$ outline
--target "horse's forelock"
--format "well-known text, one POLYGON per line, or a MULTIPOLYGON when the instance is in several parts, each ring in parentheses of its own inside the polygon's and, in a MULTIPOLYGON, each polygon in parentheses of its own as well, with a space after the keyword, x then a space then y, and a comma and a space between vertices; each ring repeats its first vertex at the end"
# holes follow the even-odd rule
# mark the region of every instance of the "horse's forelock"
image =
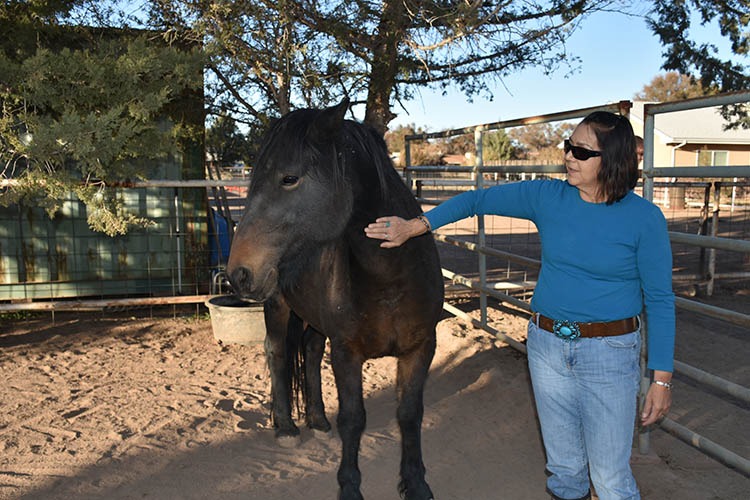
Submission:
POLYGON ((347 175, 355 175, 353 165, 348 164, 358 157, 368 158, 377 175, 379 192, 383 198, 387 197, 386 170, 392 168, 384 142, 374 129, 366 125, 349 120, 342 121, 340 130, 329 136, 322 142, 309 139, 318 135, 311 132, 311 128, 316 126, 317 110, 297 110, 285 116, 274 124, 262 143, 259 152, 260 163, 270 170, 273 165, 280 166, 292 161, 302 164, 307 169, 306 174, 331 182, 336 190, 346 184, 347 175), (321 161, 327 154, 334 161, 330 162, 321 161))
POLYGON ((291 112, 275 122, 265 135, 260 145, 258 157, 260 162, 265 165, 280 164, 289 161, 309 163, 304 160, 317 159, 320 155, 320 150, 315 144, 311 144, 307 139, 309 127, 314 117, 315 110, 304 109, 291 112))

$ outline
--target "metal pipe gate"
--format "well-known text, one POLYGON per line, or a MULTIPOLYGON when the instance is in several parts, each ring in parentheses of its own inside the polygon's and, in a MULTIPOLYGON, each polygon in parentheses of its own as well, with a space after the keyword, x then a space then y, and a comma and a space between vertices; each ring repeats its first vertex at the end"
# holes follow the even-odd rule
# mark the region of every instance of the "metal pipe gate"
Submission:
MULTIPOLYGON (((511 127, 579 118, 597 110, 605 110, 627 115, 632 105, 628 100, 619 103, 475 126, 439 132, 405 136, 405 181, 411 189, 414 183, 414 172, 471 172, 474 179, 474 188, 481 189, 483 185, 483 173, 566 173, 563 165, 483 166, 482 136, 489 131, 511 127), (466 134, 474 132, 476 151, 475 167, 414 167, 410 165, 411 143, 415 141, 466 134)), ((714 178, 719 177, 750 178, 750 166, 718 167, 677 167, 655 168, 653 164, 654 131, 654 116, 659 113, 737 103, 750 102, 750 90, 675 102, 645 105, 643 196, 652 202, 656 177, 714 178)), ((497 336, 514 348, 525 353, 525 345, 516 342, 487 325, 487 295, 528 311, 532 310, 528 303, 494 289, 487 284, 485 256, 491 255, 504 257, 534 269, 542 266, 540 261, 488 248, 485 243, 484 216, 478 216, 478 244, 465 242, 445 235, 435 234, 436 240, 478 253, 479 282, 444 269, 443 273, 446 278, 479 292, 481 317, 479 321, 446 304, 446 310, 475 326, 497 336)), ((735 453, 682 426, 669 418, 665 418, 657 424, 663 429, 721 462, 750 476, 750 460, 735 453)), ((675 372, 708 386, 730 397, 750 403, 750 389, 739 385, 679 361, 675 360, 675 372)), ((669 232, 670 241, 705 248, 712 252, 718 249, 750 253, 750 241, 744 240, 669 232)), ((745 327, 750 328, 750 315, 676 297, 675 306, 745 327)), ((641 360, 641 388, 639 398, 642 406, 651 380, 646 373, 646 355, 647 327, 643 321, 642 334, 644 339, 641 360)), ((639 436, 639 453, 649 453, 649 432, 641 432, 639 436)), ((709 264, 710 292, 716 275, 714 267, 709 264)), ((714 204, 718 208, 718 197, 714 204)))

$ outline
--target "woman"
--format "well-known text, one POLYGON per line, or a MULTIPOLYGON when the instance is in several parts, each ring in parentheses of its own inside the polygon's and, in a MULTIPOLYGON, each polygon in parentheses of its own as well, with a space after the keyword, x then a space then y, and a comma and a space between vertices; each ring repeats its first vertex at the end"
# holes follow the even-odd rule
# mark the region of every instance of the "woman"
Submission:
POLYGON ((411 238, 472 215, 501 215, 529 219, 537 225, 542 244, 542 266, 531 304, 534 313, 528 327, 527 345, 530 373, 547 456, 547 490, 554 499, 590 499, 589 476, 600 500, 641 498, 629 465, 639 380, 640 325, 637 318, 644 306, 649 327, 648 366, 654 373, 640 419, 645 427, 665 415, 671 404, 675 312, 671 281, 671 252, 665 219, 659 208, 632 192, 638 177, 635 139, 631 125, 626 118, 607 112, 593 112, 582 121, 564 144, 567 180, 535 180, 502 185, 458 195, 416 219, 404 220, 397 217, 382 217, 364 229, 368 237, 385 240, 380 246, 393 249, 411 238))

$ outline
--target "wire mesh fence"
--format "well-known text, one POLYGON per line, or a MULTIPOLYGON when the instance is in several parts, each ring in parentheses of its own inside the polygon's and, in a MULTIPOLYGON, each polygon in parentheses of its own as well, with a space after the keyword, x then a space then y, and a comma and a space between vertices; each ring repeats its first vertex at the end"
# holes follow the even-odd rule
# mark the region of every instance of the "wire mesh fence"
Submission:
POLYGON ((220 291, 222 283, 217 277, 225 265, 229 251, 232 217, 238 218, 241 211, 243 187, 228 188, 212 186, 180 187, 178 181, 171 184, 162 182, 159 187, 117 187, 117 194, 129 212, 150 220, 146 227, 133 227, 127 234, 112 237, 91 230, 88 225, 86 207, 71 194, 54 217, 50 218, 40 207, 15 205, 0 209, 0 304, 56 300, 64 310, 65 301, 74 302, 104 300, 113 305, 116 299, 155 298, 141 303, 157 306, 166 302, 158 299, 168 297, 200 296, 220 291))

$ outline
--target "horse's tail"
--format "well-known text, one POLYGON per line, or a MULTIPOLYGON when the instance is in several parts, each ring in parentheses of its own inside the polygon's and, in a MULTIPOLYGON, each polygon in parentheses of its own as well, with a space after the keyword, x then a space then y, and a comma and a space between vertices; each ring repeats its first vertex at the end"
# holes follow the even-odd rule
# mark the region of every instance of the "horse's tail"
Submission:
POLYGON ((288 325, 286 342, 287 376, 289 387, 290 406, 296 408, 298 418, 302 418, 304 405, 302 402, 306 401, 306 386, 304 344, 303 338, 305 333, 306 326, 302 319, 291 311, 288 325))

